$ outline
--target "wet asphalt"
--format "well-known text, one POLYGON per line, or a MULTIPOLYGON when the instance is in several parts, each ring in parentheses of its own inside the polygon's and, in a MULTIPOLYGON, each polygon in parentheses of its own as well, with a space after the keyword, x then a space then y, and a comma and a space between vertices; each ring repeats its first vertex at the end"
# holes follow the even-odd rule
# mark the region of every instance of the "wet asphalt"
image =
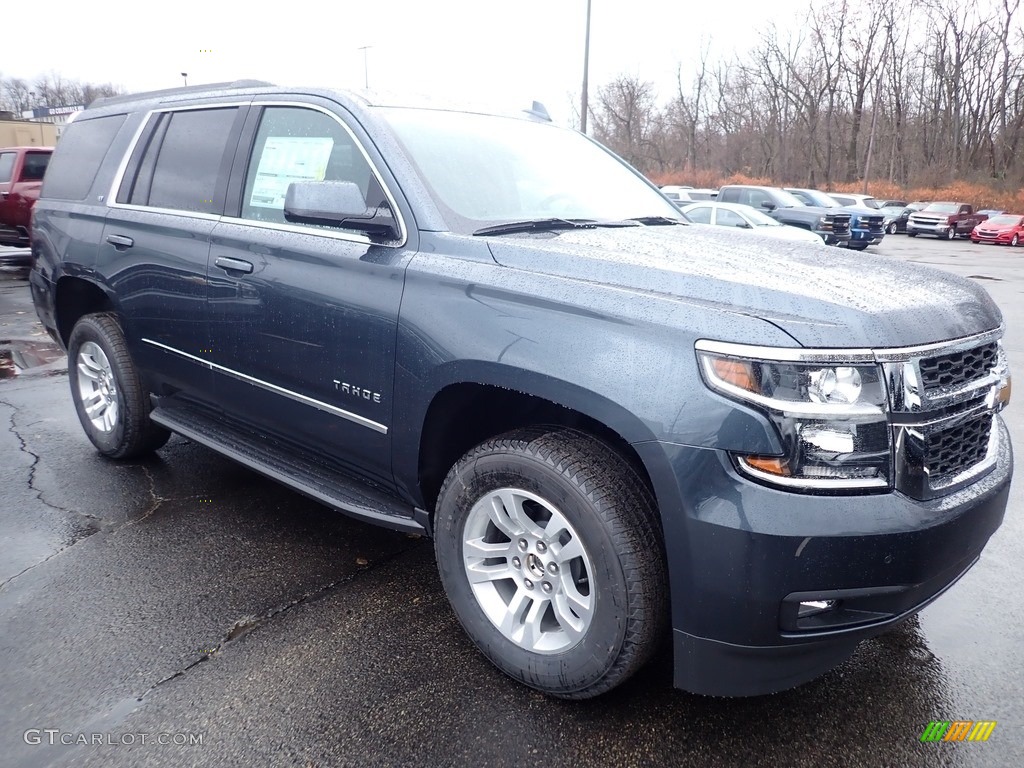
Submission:
MULTIPOLYGON (((886 635, 864 642, 849 661, 820 679, 785 693, 745 700, 720 700, 690 695, 671 689, 671 656, 666 651, 632 681, 599 699, 579 704, 550 700, 503 677, 470 646, 446 602, 433 564, 431 543, 350 520, 177 436, 151 460, 116 464, 97 457, 80 429, 69 395, 65 360, 49 352, 31 305, 24 270, 0 269, 0 766, 340 766, 344 765, 883 766, 1024 766, 1024 578, 1024 392, 1005 414, 1017 447, 1017 473, 1005 522, 974 569, 930 608, 886 635), (994 720, 999 722, 987 743, 919 743, 930 720, 994 720)), ((1024 373, 1024 250, 891 236, 873 250, 978 279, 1005 313, 1010 364, 1024 373)))

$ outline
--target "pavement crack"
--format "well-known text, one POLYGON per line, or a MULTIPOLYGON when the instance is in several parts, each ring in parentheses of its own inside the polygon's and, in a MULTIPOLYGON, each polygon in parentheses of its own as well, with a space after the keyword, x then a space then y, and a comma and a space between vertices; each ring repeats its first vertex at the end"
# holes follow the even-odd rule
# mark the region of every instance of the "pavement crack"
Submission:
POLYGON ((140 523, 152 516, 160 507, 168 499, 160 495, 157 491, 155 478, 147 466, 143 464, 139 466, 142 470, 148 482, 148 493, 150 498, 150 502, 149 506, 143 514, 136 518, 134 518, 123 525, 119 529, 140 523))
POLYGON ((276 605, 259 615, 251 614, 243 616, 233 622, 217 645, 202 652, 199 658, 181 669, 177 670, 160 680, 138 697, 139 702, 160 686, 182 677, 199 665, 217 656, 228 646, 245 635, 299 606, 314 602, 326 596, 337 588, 351 582, 362 575, 399 558, 421 545, 417 542, 382 557, 371 563, 360 566, 354 571, 300 595, 286 602, 276 605))

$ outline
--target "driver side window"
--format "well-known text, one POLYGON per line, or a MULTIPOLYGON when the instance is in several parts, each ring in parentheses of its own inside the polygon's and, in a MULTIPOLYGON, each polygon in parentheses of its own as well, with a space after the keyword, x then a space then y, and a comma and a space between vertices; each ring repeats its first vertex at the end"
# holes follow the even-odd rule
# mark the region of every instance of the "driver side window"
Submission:
POLYGON ((748 224, 740 215, 732 211, 725 209, 719 209, 717 213, 716 223, 721 226, 740 227, 744 227, 748 224))
POLYGON ((357 184, 365 199, 370 199, 372 171, 349 132, 334 118, 316 110, 299 107, 267 107, 263 112, 247 170, 241 213, 242 218, 285 224, 284 202, 288 187, 293 181, 348 181, 357 184))

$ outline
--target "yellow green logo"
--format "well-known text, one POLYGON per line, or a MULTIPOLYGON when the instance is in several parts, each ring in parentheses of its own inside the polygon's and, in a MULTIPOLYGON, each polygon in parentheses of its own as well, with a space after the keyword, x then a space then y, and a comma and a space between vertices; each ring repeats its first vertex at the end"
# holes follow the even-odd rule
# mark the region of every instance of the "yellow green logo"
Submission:
POLYGON ((987 741, 991 735, 997 723, 996 721, 931 721, 920 737, 920 742, 957 741, 987 741))

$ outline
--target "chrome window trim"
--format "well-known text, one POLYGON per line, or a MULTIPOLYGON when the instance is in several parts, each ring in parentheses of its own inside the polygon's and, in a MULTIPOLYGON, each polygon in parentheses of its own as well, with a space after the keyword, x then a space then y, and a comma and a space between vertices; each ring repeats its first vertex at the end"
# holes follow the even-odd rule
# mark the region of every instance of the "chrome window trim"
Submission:
POLYGON ((107 207, 121 209, 153 212, 219 221, 227 223, 257 226, 263 228, 325 237, 363 244, 371 244, 402 249, 408 242, 408 229, 403 215, 392 192, 362 143, 343 119, 325 107, 307 102, 270 99, 254 99, 244 101, 214 102, 195 105, 155 108, 148 111, 125 153, 113 181, 107 200, 107 207), (365 160, 384 193, 399 226, 399 238, 397 242, 376 242, 367 236, 348 231, 339 231, 299 224, 267 222, 231 216, 136 205, 116 202, 116 194, 120 187, 129 162, 146 127, 155 115, 168 112, 239 107, 255 107, 282 106, 308 109, 322 113, 335 120, 349 136, 365 160))
POLYGON ((366 427, 384 435, 388 434, 388 427, 380 423, 351 412, 267 382, 161 343, 147 338, 141 338, 142 342, 197 363, 214 371, 220 372, 245 382, 291 399, 353 422, 361 426, 366 427))

